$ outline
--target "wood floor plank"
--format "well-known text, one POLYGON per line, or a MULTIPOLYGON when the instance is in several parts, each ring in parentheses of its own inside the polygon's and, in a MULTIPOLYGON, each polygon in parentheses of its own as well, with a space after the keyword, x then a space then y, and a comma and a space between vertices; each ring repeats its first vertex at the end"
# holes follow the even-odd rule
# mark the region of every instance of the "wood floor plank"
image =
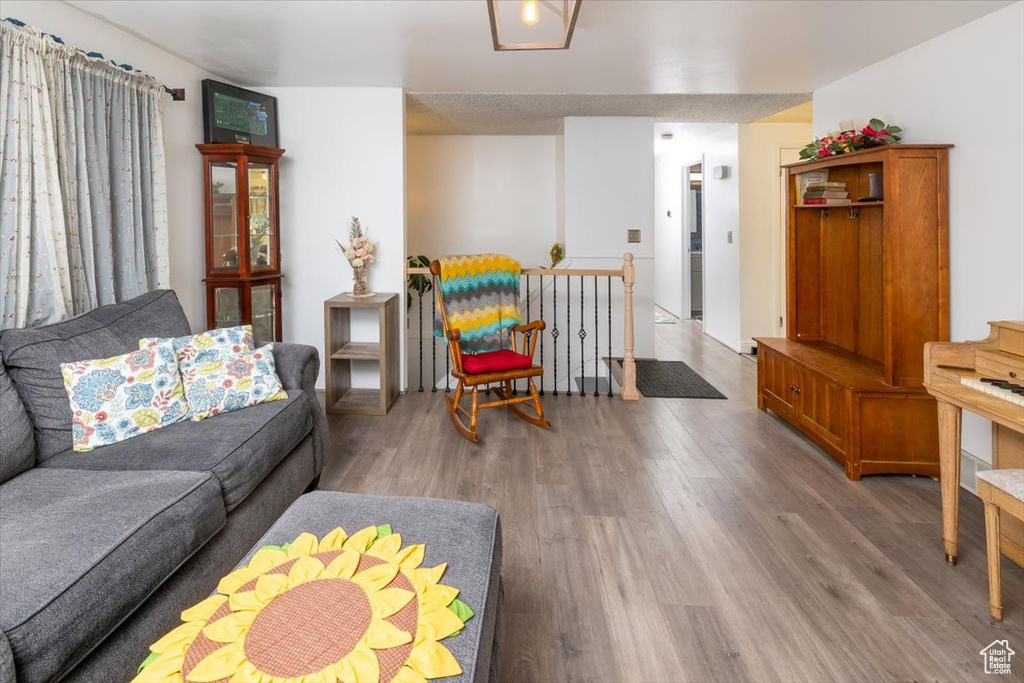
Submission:
MULTIPOLYGON (((727 400, 642 399, 639 403, 575 394, 543 397, 552 428, 541 430, 498 408, 481 413, 481 443, 466 442, 450 424, 442 391, 402 395, 387 417, 328 416, 331 440, 326 456, 321 488, 375 494, 456 498, 494 506, 501 514, 504 541, 505 635, 502 650, 502 680, 548 682, 825 681, 985 681, 979 649, 1005 637, 1019 653, 1024 645, 1024 570, 1003 560, 1004 622, 989 618, 982 505, 972 494, 961 492, 960 564, 952 568, 943 560, 939 490, 936 480, 903 476, 872 476, 850 483, 839 464, 775 416, 755 408, 756 364, 701 334, 699 327, 684 322, 657 326, 656 348, 660 358, 685 361, 727 396, 727 400)), ((1015 681, 1024 673, 1024 659, 1014 660, 1015 681)))

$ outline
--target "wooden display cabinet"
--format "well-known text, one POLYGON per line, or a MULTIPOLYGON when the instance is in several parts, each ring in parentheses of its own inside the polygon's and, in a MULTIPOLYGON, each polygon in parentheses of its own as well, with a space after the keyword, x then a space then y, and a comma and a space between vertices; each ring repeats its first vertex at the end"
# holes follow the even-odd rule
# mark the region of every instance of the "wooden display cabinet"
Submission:
POLYGON ((844 465, 848 478, 855 480, 869 473, 908 473, 938 476, 938 438, 935 402, 923 389, 923 343, 949 339, 948 168, 948 145, 895 145, 787 166, 789 212, 787 226, 787 338, 758 338, 758 406, 777 413, 844 465), (868 196, 868 173, 883 173, 884 200, 839 206, 803 205, 799 190, 802 173, 827 169, 829 181, 845 181, 851 200, 868 196))
POLYGON ((233 143, 196 145, 203 157, 204 171, 207 325, 212 329, 251 323, 256 344, 282 340, 279 211, 279 160, 285 151, 281 149, 233 143))

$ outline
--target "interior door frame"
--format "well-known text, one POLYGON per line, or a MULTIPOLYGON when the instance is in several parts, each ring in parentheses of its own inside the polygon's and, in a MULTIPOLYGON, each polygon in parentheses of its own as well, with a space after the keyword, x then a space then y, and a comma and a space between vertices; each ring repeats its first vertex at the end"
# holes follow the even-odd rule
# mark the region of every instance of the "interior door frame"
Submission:
MULTIPOLYGON (((683 319, 692 320, 692 293, 690 285, 691 279, 691 251, 690 246, 691 222, 689 176, 691 167, 699 164, 701 168, 702 178, 701 204, 700 211, 705 226, 707 221, 705 209, 706 203, 703 179, 705 175, 705 157, 702 153, 696 160, 683 164, 681 178, 681 223, 682 233, 681 237, 682 247, 681 259, 682 263, 682 282, 683 294, 682 299, 684 306, 683 319)), ((702 320, 706 320, 706 270, 702 256, 701 282, 702 298, 702 320)), ((704 233, 702 229, 702 255, 704 252, 704 233)))
POLYGON ((786 337, 787 309, 786 287, 787 281, 787 224, 789 211, 788 202, 788 175, 782 165, 790 162, 783 157, 785 152, 798 152, 805 146, 800 141, 775 143, 773 154, 778 167, 774 182, 773 201, 773 273, 774 295, 773 316, 774 336, 786 337))

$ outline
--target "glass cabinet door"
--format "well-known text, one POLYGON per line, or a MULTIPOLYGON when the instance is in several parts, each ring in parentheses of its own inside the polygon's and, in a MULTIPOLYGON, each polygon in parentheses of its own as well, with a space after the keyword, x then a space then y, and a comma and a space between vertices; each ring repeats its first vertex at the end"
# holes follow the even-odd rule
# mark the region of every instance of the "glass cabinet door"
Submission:
POLYGON ((249 247, 250 271, 271 270, 277 268, 276 239, 277 226, 273 223, 275 214, 273 203, 276 188, 272 187, 273 177, 271 165, 262 163, 251 163, 248 167, 249 201, 249 247))
POLYGON ((239 287, 213 287, 214 301, 214 326, 217 328, 234 327, 242 324, 241 295, 239 287))
POLYGON ((211 250, 210 257, 212 270, 226 273, 239 271, 238 218, 237 183, 236 164, 229 162, 212 162, 210 166, 211 180, 211 223, 210 228, 211 250))
POLYGON ((260 285, 253 285, 251 289, 251 303, 253 335, 257 345, 275 341, 277 325, 277 282, 260 285))

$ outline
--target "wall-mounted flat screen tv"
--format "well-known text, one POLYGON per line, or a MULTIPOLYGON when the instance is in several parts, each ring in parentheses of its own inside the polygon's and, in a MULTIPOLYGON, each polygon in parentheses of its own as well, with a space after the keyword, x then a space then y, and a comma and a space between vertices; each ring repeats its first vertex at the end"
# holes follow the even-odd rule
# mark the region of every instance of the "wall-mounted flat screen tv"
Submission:
POLYGON ((277 111, 277 101, 274 97, 205 78, 202 83, 205 143, 244 143, 278 148, 277 111))

